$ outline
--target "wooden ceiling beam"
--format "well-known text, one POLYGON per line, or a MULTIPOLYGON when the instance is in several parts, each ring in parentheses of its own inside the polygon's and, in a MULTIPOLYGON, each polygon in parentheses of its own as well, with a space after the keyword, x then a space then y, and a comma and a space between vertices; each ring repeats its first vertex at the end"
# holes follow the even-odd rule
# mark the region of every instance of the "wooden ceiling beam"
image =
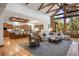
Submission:
POLYGON ((63 3, 59 3, 61 4, 62 7, 63 5, 63 3))
POLYGON ((75 3, 71 4, 64 4, 64 7, 68 8, 67 7, 76 9, 79 8, 79 6, 75 6, 78 5, 79 5, 79 4, 75 3))
POLYGON ((73 3, 75 4, 69 4, 63 3, 63 10, 65 8, 67 12, 70 8, 75 10, 79 8, 79 6, 75 6, 79 4, 73 3))
POLYGON ((61 5, 60 5, 57 3, 56 2, 57 6, 59 6, 60 9, 61 7, 61 5))
POLYGON ((75 9, 79 8, 79 6, 70 6, 75 9))
POLYGON ((37 9, 39 10, 43 9, 52 5, 54 3, 49 3, 45 5, 44 4, 40 4, 42 5, 37 9))
MULTIPOLYGON (((71 5, 65 3, 63 4, 61 3, 61 5, 60 8, 58 8, 50 11, 50 10, 47 13, 50 13, 53 12, 59 9, 62 9, 65 8, 66 10, 65 11, 68 11, 69 8, 73 8, 76 9, 79 8, 79 6, 74 6, 74 5, 78 5, 78 4, 70 4, 71 5), (67 9, 68 8, 68 9, 67 9)), ((63 10, 64 11, 64 10, 63 10)), ((57 13, 57 12, 56 12, 57 13)))
POLYGON ((25 3, 25 5, 31 4, 29 3, 25 3))
POLYGON ((62 9, 60 8, 58 9, 57 10, 51 17, 53 17, 62 9))
POLYGON ((69 6, 65 6, 67 7, 76 9, 79 8, 79 6, 74 6, 76 5, 71 6, 73 5, 67 5, 69 6))
POLYGON ((67 10, 68 12, 70 8, 69 7, 65 9, 67 10))
POLYGON ((49 11, 53 8, 55 4, 53 4, 45 14, 49 13, 49 11))
MULTIPOLYGON (((67 14, 75 12, 79 12, 79 10, 74 10, 72 11, 68 11, 66 12, 67 14)), ((65 13, 61 13, 54 16, 62 15, 65 13)))
POLYGON ((39 11, 41 9, 44 4, 43 2, 38 9, 39 11))
POLYGON ((48 4, 42 7, 42 9, 52 5, 55 3, 48 3, 48 4))
POLYGON ((56 9, 52 10, 47 13, 49 13, 53 12, 59 9, 62 9, 63 8, 63 4, 61 3, 60 7, 56 9))
POLYGON ((56 19, 60 19, 65 18, 74 17, 78 17, 79 15, 79 14, 75 14, 77 15, 71 15, 63 17, 53 18, 56 19))
POLYGON ((54 12, 59 9, 61 8, 57 8, 57 9, 52 10, 47 13, 49 13, 54 12))
POLYGON ((74 6, 79 5, 79 3, 73 3, 71 4, 68 5, 74 6))

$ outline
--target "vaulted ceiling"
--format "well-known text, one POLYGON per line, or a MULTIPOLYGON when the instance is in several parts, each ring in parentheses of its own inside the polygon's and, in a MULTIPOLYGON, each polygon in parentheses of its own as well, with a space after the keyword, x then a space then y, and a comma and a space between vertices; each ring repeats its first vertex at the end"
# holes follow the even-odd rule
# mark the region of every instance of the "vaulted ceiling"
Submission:
POLYGON ((38 11, 47 15, 52 16, 50 17, 57 16, 64 15, 64 17, 78 16, 79 15, 78 12, 79 14, 79 3, 25 3, 26 6, 35 10, 39 10, 38 11), (77 15, 77 14, 78 14, 78 15, 77 15))

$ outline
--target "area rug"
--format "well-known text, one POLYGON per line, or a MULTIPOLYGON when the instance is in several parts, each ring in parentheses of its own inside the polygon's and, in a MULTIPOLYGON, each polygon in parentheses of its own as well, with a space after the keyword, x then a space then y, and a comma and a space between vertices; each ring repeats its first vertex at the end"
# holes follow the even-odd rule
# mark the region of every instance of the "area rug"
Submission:
POLYGON ((67 53, 72 42, 71 40, 63 40, 57 44, 48 42, 49 41, 43 42, 41 42, 39 47, 34 48, 30 48, 26 43, 23 43, 19 44, 20 46, 31 53, 33 54, 31 55, 38 56, 66 56, 67 53))

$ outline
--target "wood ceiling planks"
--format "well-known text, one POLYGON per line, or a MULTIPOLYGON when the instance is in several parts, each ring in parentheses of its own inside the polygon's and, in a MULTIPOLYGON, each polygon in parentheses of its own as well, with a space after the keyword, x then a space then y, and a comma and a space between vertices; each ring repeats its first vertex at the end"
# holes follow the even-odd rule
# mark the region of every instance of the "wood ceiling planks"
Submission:
POLYGON ((26 23, 30 20, 27 19, 24 19, 16 17, 10 17, 9 19, 10 21, 21 22, 26 23))

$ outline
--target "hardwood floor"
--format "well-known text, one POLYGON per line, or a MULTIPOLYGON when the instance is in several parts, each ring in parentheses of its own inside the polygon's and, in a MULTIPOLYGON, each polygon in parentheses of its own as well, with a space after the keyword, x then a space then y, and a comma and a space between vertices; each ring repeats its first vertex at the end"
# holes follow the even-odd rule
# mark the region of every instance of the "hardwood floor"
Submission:
POLYGON ((20 47, 18 44, 26 42, 27 45, 28 43, 28 38, 16 39, 11 39, 8 37, 4 37, 4 46, 2 47, 0 47, 0 56, 29 56, 33 55, 29 52, 20 47))
MULTIPOLYGON (((16 39, 11 39, 8 37, 4 37, 4 46, 2 47, 0 47, 0 56, 31 56, 33 55, 29 52, 25 50, 19 46, 20 43, 24 43, 28 44, 28 38, 16 39)), ((78 41, 75 41, 75 43, 74 43, 74 39, 73 42, 70 47, 68 52, 67 56, 78 56, 79 55, 78 50, 79 48, 77 48, 78 46, 78 41), (74 47, 75 47, 75 48, 74 49, 74 47)))

